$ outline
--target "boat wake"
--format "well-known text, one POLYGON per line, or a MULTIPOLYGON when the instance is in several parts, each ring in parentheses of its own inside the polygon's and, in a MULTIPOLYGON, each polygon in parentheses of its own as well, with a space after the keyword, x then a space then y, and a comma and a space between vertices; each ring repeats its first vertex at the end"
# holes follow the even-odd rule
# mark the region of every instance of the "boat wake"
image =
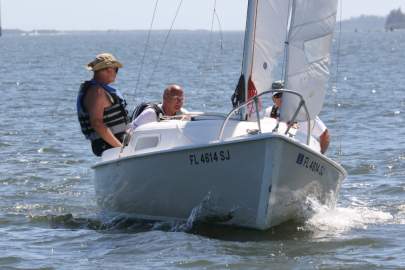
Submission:
MULTIPOLYGON (((211 194, 208 194, 200 204, 194 207, 186 221, 150 221, 132 217, 125 215, 110 215, 106 213, 100 213, 94 217, 76 217, 72 214, 56 215, 48 215, 30 216, 30 223, 43 224, 52 228, 85 229, 112 232, 117 231, 129 233, 134 233, 157 230, 163 231, 174 232, 196 233, 213 237, 221 230, 220 237, 225 237, 226 232, 237 230, 227 226, 223 227, 220 223, 225 223, 232 219, 234 210, 230 211, 224 211, 218 208, 216 201, 212 198, 211 194)), ((238 237, 244 238, 251 235, 254 239, 271 239, 293 234, 295 237, 299 237, 301 232, 306 238, 310 234, 313 238, 331 237, 335 237, 355 229, 367 229, 368 225, 383 224, 405 224, 405 205, 398 206, 394 214, 378 209, 370 207, 358 202, 352 202, 351 206, 345 207, 335 207, 321 204, 315 199, 311 198, 307 198, 305 203, 302 207, 300 215, 295 222, 283 223, 272 230, 270 235, 266 232, 260 232, 253 233, 256 231, 238 229, 237 232, 238 237)))
POLYGON ((321 237, 329 235, 338 235, 349 231, 353 229, 366 229, 369 225, 390 223, 394 222, 394 216, 387 212, 381 210, 359 205, 354 205, 347 207, 332 207, 320 204, 317 200, 311 198, 307 198, 304 213, 306 220, 304 224, 300 229, 306 231, 310 231, 321 237))
POLYGON ((195 228, 203 224, 219 224, 224 223, 232 219, 237 208, 229 210, 222 209, 217 205, 219 205, 209 192, 201 202, 201 203, 194 207, 191 212, 186 222, 179 221, 177 222, 170 222, 158 223, 153 227, 158 228, 170 228, 169 231, 184 232, 193 232, 195 228))
POLYGON ((217 202, 212 197, 209 192, 204 199, 192 210, 187 220, 181 221, 166 221, 146 220, 122 214, 111 213, 105 212, 101 212, 94 217, 76 217, 71 213, 60 215, 43 215, 29 216, 31 223, 44 224, 53 228, 86 229, 106 231, 121 231, 131 233, 153 230, 157 230, 175 232, 193 232, 195 228, 203 224, 225 223, 233 218, 233 213, 236 209, 228 211, 219 208, 217 202))
POLYGON ((69 213, 70 214, 59 215, 31 216, 30 219, 31 223, 44 224, 52 228, 57 229, 65 228, 70 229, 85 229, 101 231, 112 231, 110 232, 118 231, 123 232, 134 233, 146 231, 153 230, 155 223, 153 222, 137 219, 122 215, 113 217, 107 217, 103 215, 98 216, 93 218, 81 217, 76 217, 69 213))
POLYGON ((191 229, 196 225, 203 223, 223 223, 229 221, 233 218, 234 212, 238 209, 236 208, 229 210, 222 209, 217 206, 220 204, 216 204, 214 199, 212 199, 211 193, 208 193, 206 197, 203 200, 198 206, 194 207, 187 221, 186 225, 191 229))

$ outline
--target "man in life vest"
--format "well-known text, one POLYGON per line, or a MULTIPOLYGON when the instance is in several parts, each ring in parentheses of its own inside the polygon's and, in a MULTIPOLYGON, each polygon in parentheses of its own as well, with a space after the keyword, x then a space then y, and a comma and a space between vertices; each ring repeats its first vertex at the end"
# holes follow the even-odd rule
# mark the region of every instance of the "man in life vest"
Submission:
POLYGON ((141 125, 152 122, 160 121, 163 116, 173 116, 177 115, 186 114, 188 111, 182 108, 184 101, 184 92, 181 86, 174 84, 168 86, 164 91, 163 96, 163 100, 162 104, 144 103, 140 104, 134 111, 133 120, 131 124, 131 128, 134 129, 141 125))
POLYGON ((103 53, 96 56, 94 60, 87 65, 87 69, 95 73, 92 79, 81 84, 77 99, 77 111, 82 133, 91 141, 93 153, 98 156, 101 156, 102 152, 110 148, 117 147, 122 147, 122 143, 125 133, 128 121, 128 114, 126 108, 126 102, 120 92, 109 85, 115 81, 119 69, 124 66, 111 54, 107 53, 103 53))

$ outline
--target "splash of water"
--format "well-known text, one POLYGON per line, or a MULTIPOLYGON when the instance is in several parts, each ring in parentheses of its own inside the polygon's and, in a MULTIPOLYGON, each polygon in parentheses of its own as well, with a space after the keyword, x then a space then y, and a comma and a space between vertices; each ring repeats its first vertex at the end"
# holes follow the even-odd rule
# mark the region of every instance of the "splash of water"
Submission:
POLYGON ((308 197, 306 203, 307 206, 305 215, 307 216, 307 220, 301 229, 320 234, 340 234, 355 229, 366 229, 368 225, 377 224, 382 224, 393 221, 394 217, 389 213, 380 210, 357 204, 349 207, 330 207, 319 203, 318 201, 308 197))
POLYGON ((173 225, 172 230, 177 231, 190 232, 197 224, 206 223, 211 223, 209 224, 218 223, 224 223, 232 219, 235 211, 238 210, 235 208, 230 210, 228 209, 222 209, 217 205, 220 205, 217 201, 211 194, 209 191, 202 201, 196 206, 192 210, 186 222, 184 223, 178 222, 173 225))

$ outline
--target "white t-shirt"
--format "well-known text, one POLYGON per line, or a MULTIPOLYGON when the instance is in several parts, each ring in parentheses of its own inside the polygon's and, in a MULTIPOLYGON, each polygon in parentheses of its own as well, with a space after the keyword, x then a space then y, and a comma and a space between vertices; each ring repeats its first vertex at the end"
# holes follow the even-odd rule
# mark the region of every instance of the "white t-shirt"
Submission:
MULTIPOLYGON (((158 121, 159 120, 157 115, 154 109, 152 108, 147 108, 136 118, 133 120, 131 124, 131 128, 134 129, 139 126, 142 125, 149 123, 158 121)), ((187 109, 181 108, 180 112, 177 112, 176 115, 179 115, 188 113, 187 109)), ((158 105, 162 110, 162 104, 158 104, 158 105)))
POLYGON ((151 108, 147 108, 136 118, 132 121, 131 125, 133 129, 134 129, 139 126, 142 125, 152 122, 154 122, 158 121, 158 118, 156 113, 154 109, 151 108))
MULTIPOLYGON (((326 126, 321 119, 317 116, 315 119, 310 121, 311 125, 310 127, 311 129, 311 135, 317 138, 319 138, 322 134, 327 128, 326 126)), ((299 125, 299 131, 300 131, 306 134, 307 132, 307 121, 303 122, 300 122, 299 125)))

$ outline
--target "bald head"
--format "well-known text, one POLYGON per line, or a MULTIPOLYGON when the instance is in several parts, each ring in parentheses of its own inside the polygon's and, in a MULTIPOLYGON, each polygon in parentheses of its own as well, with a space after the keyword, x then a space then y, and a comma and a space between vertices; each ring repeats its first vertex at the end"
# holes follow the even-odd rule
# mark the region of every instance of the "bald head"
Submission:
POLYGON ((181 86, 174 84, 168 86, 167 87, 164 91, 163 96, 163 109, 165 113, 165 115, 172 116, 176 114, 176 113, 180 111, 183 104, 184 99, 183 90, 181 86))
POLYGON ((166 89, 164 91, 163 96, 163 100, 167 99, 174 96, 183 96, 183 90, 181 86, 174 84, 170 85, 168 85, 166 89))

